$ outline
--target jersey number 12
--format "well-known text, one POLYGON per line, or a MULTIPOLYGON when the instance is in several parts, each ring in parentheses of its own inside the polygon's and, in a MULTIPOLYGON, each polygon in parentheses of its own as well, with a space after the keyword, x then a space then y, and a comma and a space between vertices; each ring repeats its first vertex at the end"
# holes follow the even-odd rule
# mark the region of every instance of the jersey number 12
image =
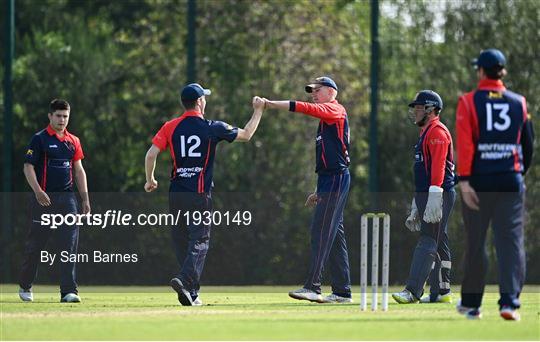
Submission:
MULTIPOLYGON (((196 135, 192 135, 187 138, 187 144, 189 148, 188 150, 187 157, 201 157, 201 153, 199 152, 195 152, 196 149, 200 146, 201 142, 200 138, 196 135)), ((186 157, 186 139, 184 135, 180 136, 181 157, 186 157)))

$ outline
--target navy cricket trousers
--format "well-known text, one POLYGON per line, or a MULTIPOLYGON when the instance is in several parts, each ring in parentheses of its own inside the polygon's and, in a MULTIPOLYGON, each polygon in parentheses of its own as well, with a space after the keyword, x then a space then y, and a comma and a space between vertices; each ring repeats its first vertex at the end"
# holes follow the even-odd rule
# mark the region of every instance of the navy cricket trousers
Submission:
POLYGON ((423 220, 423 216, 425 211, 429 195, 429 192, 420 192, 416 193, 415 198, 421 223, 421 230, 420 237, 414 252, 406 287, 418 300, 423 294, 424 285, 429 275, 430 291, 430 296, 435 297, 439 294, 444 294, 450 292, 451 251, 450 251, 448 235, 448 222, 454 206, 456 195, 455 189, 444 190, 443 197, 443 210, 441 222, 435 223, 428 223, 423 220))
POLYGON ((347 200, 350 184, 350 172, 346 170, 341 173, 318 176, 317 193, 319 199, 314 214, 311 226, 311 261, 308 276, 303 288, 312 290, 320 294, 323 269, 328 260, 331 276, 332 292, 345 297, 351 297, 351 287, 348 254, 343 222, 343 213, 347 200))
POLYGON ((467 238, 467 244, 465 257, 464 274, 461 293, 462 297, 462 305, 469 307, 480 307, 485 287, 485 280, 488 267, 488 259, 485 246, 487 230, 491 222, 497 258, 500 296, 499 305, 520 308, 519 296, 524 285, 526 268, 524 241, 524 211, 525 189, 522 175, 518 173, 505 174, 474 176, 470 178, 470 183, 477 193, 480 203, 480 211, 472 210, 463 203, 463 216, 467 238))
MULTIPOLYGON (((195 224, 194 220, 190 218, 189 222, 183 219, 181 226, 173 226, 171 230, 171 234, 173 245, 178 263, 181 267, 177 276, 182 282, 193 298, 197 297, 200 286, 200 280, 209 247, 211 224, 204 224, 204 220, 199 224, 195 224)), ((206 211, 212 212, 212 201, 210 193, 178 192, 170 192, 169 197, 170 209, 170 213, 176 214, 180 209, 182 218, 184 213, 188 212, 192 213, 197 211, 202 214, 206 211)))
POLYGON ((60 260, 60 253, 64 251, 70 254, 77 254, 79 234, 79 227, 75 225, 71 226, 65 224, 54 229, 47 226, 41 226, 41 214, 77 214, 77 201, 74 193, 70 192, 63 193, 48 193, 52 203, 49 207, 43 207, 39 205, 33 195, 30 201, 30 210, 32 222, 26 239, 23 257, 23 261, 19 279, 20 288, 27 289, 31 288, 37 276, 38 268, 41 256, 41 251, 44 250, 52 234, 54 237, 57 253, 55 261, 59 263, 60 271, 60 291, 62 297, 69 293, 77 293, 76 272, 76 263, 67 261, 62 263, 60 260))

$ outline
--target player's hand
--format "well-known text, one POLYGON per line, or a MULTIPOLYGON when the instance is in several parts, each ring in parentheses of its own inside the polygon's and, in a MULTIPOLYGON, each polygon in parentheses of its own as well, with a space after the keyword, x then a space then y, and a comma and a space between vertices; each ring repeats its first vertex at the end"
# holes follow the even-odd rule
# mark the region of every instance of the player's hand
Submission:
POLYGON ((405 225, 411 232, 421 231, 421 224, 419 216, 417 207, 415 201, 414 197, 412 201, 410 213, 406 220, 405 225))
POLYGON ((309 195, 308 196, 306 200, 305 205, 305 206, 311 208, 317 205, 319 199, 317 195, 317 193, 313 193, 309 195))
POLYGON ((441 221, 442 217, 443 195, 444 190, 440 187, 436 186, 430 186, 428 199, 424 213, 423 220, 428 223, 436 223, 441 221))
POLYGON ((151 181, 147 181, 144 187, 144 188, 146 192, 151 192, 158 188, 158 182, 154 179, 149 180, 151 181))
POLYGON ((82 214, 89 214, 91 212, 91 208, 90 203, 88 200, 83 200, 81 204, 82 214))
POLYGON ((467 206, 468 207, 473 210, 479 210, 479 204, 480 202, 475 190, 474 189, 470 184, 468 181, 460 181, 459 184, 463 201, 464 201, 467 206))
POLYGON ((265 102, 261 97, 257 96, 254 96, 252 102, 254 110, 255 109, 264 109, 265 107, 265 102))
POLYGON ((41 206, 49 206, 51 205, 51 201, 48 195, 42 190, 41 190, 35 193, 35 195, 36 199, 41 206))

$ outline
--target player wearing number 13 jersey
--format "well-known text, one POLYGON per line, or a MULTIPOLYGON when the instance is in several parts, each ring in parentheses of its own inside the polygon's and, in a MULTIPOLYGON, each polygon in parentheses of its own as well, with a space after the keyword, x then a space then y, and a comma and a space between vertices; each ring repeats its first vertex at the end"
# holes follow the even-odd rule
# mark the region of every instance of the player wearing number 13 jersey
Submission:
POLYGON ((481 318, 480 311, 487 269, 487 259, 485 244, 487 228, 492 222, 498 265, 500 294, 499 307, 501 317, 508 320, 518 320, 519 297, 525 278, 525 258, 523 229, 524 219, 524 199, 525 195, 524 176, 531 163, 533 150, 533 132, 524 97, 508 90, 501 80, 506 74, 506 60, 501 51, 494 49, 483 50, 475 63, 479 80, 477 89, 462 96, 458 103, 456 119, 459 182, 464 203, 463 214, 468 241, 466 250, 465 271, 461 293, 462 299, 457 309, 469 318, 481 318))
MULTIPOLYGON (((223 122, 205 119, 206 96, 212 93, 195 82, 184 87, 181 93, 181 101, 186 111, 179 117, 165 123, 152 140, 152 145, 147 153, 145 162, 146 174, 145 191, 150 192, 156 189, 158 184, 154 177, 154 172, 157 155, 168 148, 172 158, 172 164, 169 200, 171 213, 184 212, 203 212, 212 210, 211 194, 214 156, 217 144, 224 140, 230 142, 236 141, 241 142, 249 141, 257 129, 264 107, 264 99, 253 97, 253 116, 243 129, 235 127, 223 122)), ((188 224, 173 227, 171 231, 177 259, 180 266, 180 273, 171 280, 171 285, 178 294, 178 299, 183 306, 203 305, 198 297, 199 283, 209 245, 210 224, 196 224, 192 221, 188 224)))

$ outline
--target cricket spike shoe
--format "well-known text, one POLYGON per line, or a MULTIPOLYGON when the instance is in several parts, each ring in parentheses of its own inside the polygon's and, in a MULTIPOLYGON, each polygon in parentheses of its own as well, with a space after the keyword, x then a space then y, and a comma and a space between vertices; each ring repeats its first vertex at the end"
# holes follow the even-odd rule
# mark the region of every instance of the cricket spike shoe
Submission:
POLYGON ((178 295, 178 300, 182 306, 193 306, 193 301, 190 293, 185 288, 183 284, 180 279, 176 278, 172 278, 170 282, 171 286, 178 295))
POLYGON ((333 293, 323 298, 323 302, 326 303, 340 304, 353 303, 353 301, 351 297, 343 297, 333 293))
POLYGON ((32 302, 33 300, 33 293, 31 288, 27 289, 19 288, 19 297, 22 301, 27 302, 32 302))
POLYGON ((203 303, 199 296, 197 296, 194 300, 193 298, 192 306, 203 306, 203 303))
POLYGON ((418 300, 409 290, 405 289, 405 290, 395 293, 392 294, 393 299, 400 304, 409 304, 416 303, 419 301, 418 300))
POLYGON ((79 303, 81 302, 81 298, 77 295, 79 294, 71 293, 67 293, 66 295, 61 298, 61 302, 64 303, 79 303))
POLYGON ((482 314, 480 310, 478 309, 474 309, 472 310, 471 310, 466 313, 465 312, 465 317, 470 320, 478 320, 482 318, 482 314))
POLYGON ((479 308, 463 306, 461 303, 461 299, 456 306, 456 309, 458 313, 464 315, 467 319, 472 320, 477 320, 482 318, 482 316, 481 312, 479 308))
POLYGON ((314 291, 304 288, 303 288, 289 292, 289 296, 294 299, 301 300, 306 300, 311 302, 324 303, 324 300, 321 294, 319 294, 314 291))
POLYGON ((452 297, 451 293, 446 293, 448 294, 440 295, 442 294, 438 294, 435 296, 431 295, 427 295, 423 297, 420 299, 420 303, 448 303, 448 304, 452 303, 452 297))
POLYGON ((513 308, 509 306, 503 306, 500 310, 500 315, 503 319, 508 320, 519 321, 520 319, 520 315, 517 309, 513 308))

